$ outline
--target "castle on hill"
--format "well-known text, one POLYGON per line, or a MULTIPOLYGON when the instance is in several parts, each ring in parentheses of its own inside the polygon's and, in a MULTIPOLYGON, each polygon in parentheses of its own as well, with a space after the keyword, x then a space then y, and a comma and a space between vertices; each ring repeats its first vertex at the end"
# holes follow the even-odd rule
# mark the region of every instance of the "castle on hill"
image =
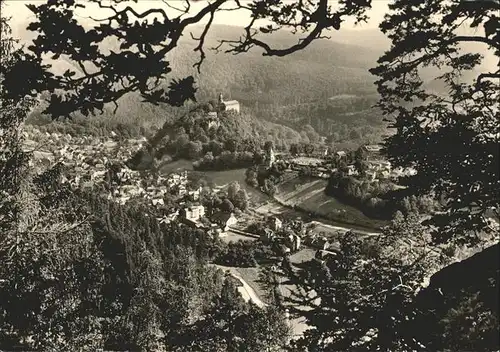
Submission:
POLYGON ((232 110, 237 112, 238 114, 240 111, 240 105, 238 101, 234 100, 224 101, 222 93, 220 93, 219 96, 218 103, 220 112, 221 111, 228 111, 232 110))

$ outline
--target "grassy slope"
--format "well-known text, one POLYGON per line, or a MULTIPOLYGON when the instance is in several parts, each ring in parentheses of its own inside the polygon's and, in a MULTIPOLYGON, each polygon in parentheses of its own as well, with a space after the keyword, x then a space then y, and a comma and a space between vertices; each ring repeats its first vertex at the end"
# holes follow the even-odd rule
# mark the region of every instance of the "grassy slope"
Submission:
POLYGON ((342 203, 330 196, 326 195, 323 191, 326 185, 327 181, 323 180, 318 181, 316 180, 308 181, 300 178, 296 178, 279 185, 276 197, 280 202, 284 200, 287 204, 299 206, 302 210, 314 212, 333 219, 345 220, 347 221, 375 227, 383 226, 385 222, 372 219, 356 208, 342 203), (296 185, 300 188, 295 189, 296 185))

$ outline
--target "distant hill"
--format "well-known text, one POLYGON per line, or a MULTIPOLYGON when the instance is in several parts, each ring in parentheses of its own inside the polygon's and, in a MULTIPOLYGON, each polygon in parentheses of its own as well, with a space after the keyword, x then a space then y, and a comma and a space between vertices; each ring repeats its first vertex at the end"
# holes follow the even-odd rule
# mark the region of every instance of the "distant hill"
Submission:
MULTIPOLYGON (((201 101, 214 99, 221 91, 226 99, 235 99, 262 119, 286 125, 300 131, 300 127, 308 124, 325 137, 336 133, 344 138, 361 137, 375 135, 373 130, 360 131, 359 127, 369 125, 377 128, 381 126, 381 114, 371 108, 378 98, 374 84, 375 78, 367 70, 375 66, 378 58, 389 46, 389 40, 378 30, 347 30, 328 32, 332 39, 318 39, 305 49, 284 57, 264 57, 261 50, 254 48, 247 53, 235 55, 215 52, 209 49, 216 46, 221 38, 228 40, 238 39, 244 29, 235 26, 213 25, 205 41, 206 58, 199 75, 192 65, 199 60, 199 53, 193 52, 197 44, 187 32, 182 38, 178 46, 168 55, 173 69, 171 78, 195 75, 198 88, 197 98, 201 101), (343 98, 333 100, 329 99, 339 96, 343 98)), ((158 126, 167 118, 181 115, 186 109, 174 109, 164 106, 156 107, 142 101, 136 94, 130 94, 119 100, 119 107, 115 115, 112 106, 108 107, 105 116, 120 121, 140 120, 149 123, 156 120, 158 126)), ((301 35, 279 32, 265 37, 266 41, 278 48, 295 44, 301 35)), ((25 30, 27 23, 17 21, 13 34, 26 42, 34 38, 34 34, 25 30)), ((76 67, 60 58, 54 65, 56 72, 76 67)), ((200 35, 203 26, 194 26, 190 29, 195 37, 200 35)), ((117 43, 107 42, 107 49, 119 50, 117 43)), ((431 83, 435 89, 442 89, 442 85, 431 83)), ((425 73, 432 78, 435 69, 425 73)))
MULTIPOLYGON (((378 51, 360 46, 341 43, 326 39, 318 40, 304 50, 282 58, 270 57, 263 57, 258 49, 239 55, 216 53, 210 49, 218 45, 218 39, 237 39, 242 28, 215 24, 211 29, 205 43, 207 56, 200 76, 192 66, 199 58, 198 53, 192 52, 196 45, 188 33, 182 38, 179 45, 169 56, 173 70, 172 77, 195 76, 199 87, 199 96, 201 100, 214 98, 221 91, 227 99, 237 99, 245 105, 253 106, 255 102, 285 105, 321 99, 340 94, 362 94, 366 92, 374 92, 373 78, 366 70, 373 66, 382 49, 378 51)), ((277 33, 266 39, 278 48, 295 43, 299 37, 284 33, 277 33)), ((121 103, 127 105, 125 111, 135 115, 147 115, 159 113, 150 111, 143 112, 135 99, 131 98, 130 105, 125 100, 121 103)), ((27 43, 34 37, 33 33, 25 30, 26 24, 18 23, 14 29, 14 35, 27 43)), ((76 67, 60 59, 54 64, 56 72, 76 67)), ((201 26, 192 26, 192 32, 196 37, 200 31, 201 26)), ((108 42, 108 49, 119 49, 114 45, 108 42)))
MULTIPOLYGON (((228 98, 239 100, 250 105, 256 103, 284 105, 323 99, 340 94, 362 94, 375 91, 373 84, 374 79, 367 70, 375 64, 382 51, 355 45, 340 43, 327 39, 319 39, 305 49, 284 57, 264 57, 258 48, 252 49, 247 53, 232 55, 207 50, 207 58, 200 75, 196 74, 200 87, 200 95, 212 96, 222 91, 228 98)), ((196 43, 186 38, 180 42, 178 50, 171 55, 174 72, 195 73, 191 67, 199 58, 193 52, 196 43)), ((206 48, 216 47, 219 38, 238 39, 242 29, 237 27, 218 25, 212 28, 206 40, 206 48)), ((277 33, 265 38, 274 47, 283 47, 295 44, 299 37, 284 33, 277 33)), ((193 27, 194 36, 200 31, 200 27, 193 27)))

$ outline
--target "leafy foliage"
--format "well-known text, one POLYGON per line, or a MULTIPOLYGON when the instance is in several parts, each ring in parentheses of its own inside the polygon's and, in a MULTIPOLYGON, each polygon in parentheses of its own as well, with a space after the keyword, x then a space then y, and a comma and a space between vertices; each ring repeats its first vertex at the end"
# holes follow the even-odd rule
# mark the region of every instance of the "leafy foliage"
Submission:
MULTIPOLYGON (((173 80, 165 87, 165 79, 172 69, 167 55, 176 48, 187 27, 197 23, 207 15, 210 19, 197 40, 199 44, 194 48, 200 55, 200 60, 195 65, 198 69, 205 58, 204 43, 214 17, 224 4, 225 0, 218 0, 205 6, 194 15, 189 15, 190 6, 188 1, 177 17, 168 16, 161 6, 138 13, 132 4, 121 9, 117 6, 118 0, 106 5, 100 0, 94 0, 85 5, 64 1, 53 1, 43 4, 27 6, 37 18, 27 29, 41 33, 6 76, 9 97, 18 97, 46 92, 51 92, 49 108, 45 111, 54 116, 67 116, 76 110, 86 115, 102 110, 105 104, 111 102, 130 92, 139 92, 145 101, 181 106, 186 100, 196 100, 193 76, 173 80), (78 21, 74 11, 93 5, 111 14, 106 18, 96 21, 88 28, 78 21), (49 65, 42 59, 46 53, 52 54, 54 60, 65 57, 81 69, 80 74, 73 70, 67 70, 63 75, 49 72, 49 65), (120 50, 103 51, 101 43, 114 40, 120 50), (63 32, 67 34, 64 42, 54 34, 63 32), (148 15, 155 15, 155 21, 147 21, 148 15), (24 77, 22 85, 16 84, 20 77, 24 77)), ((247 5, 237 3, 236 8, 250 10, 252 19, 250 25, 245 28, 245 35, 236 40, 228 39, 222 40, 220 44, 229 46, 228 51, 235 53, 246 52, 253 47, 262 48, 266 56, 284 56, 304 48, 330 28, 338 30, 344 17, 354 17, 358 21, 364 21, 364 12, 370 5, 343 1, 337 9, 328 4, 327 0, 320 0, 317 4, 299 1, 288 3, 274 2, 270 4, 257 0, 247 5), (275 49, 263 40, 265 36, 282 29, 291 29, 305 32, 309 30, 314 27, 304 39, 285 48, 275 49), (253 29, 256 19, 271 19, 275 24, 258 30, 261 34, 257 36, 253 29)))
POLYGON ((395 117, 391 125, 397 132, 386 140, 386 151, 394 166, 415 166, 418 172, 415 176, 407 178, 405 183, 415 195, 433 193, 446 200, 445 212, 438 217, 434 217, 433 225, 437 227, 435 238, 437 242, 452 241, 474 245, 480 241, 479 232, 494 235, 486 219, 487 212, 493 210, 497 219, 499 206, 499 120, 498 116, 499 88, 498 84, 499 72, 483 72, 472 82, 463 79, 462 73, 470 71, 481 63, 481 54, 473 50, 472 43, 480 43, 487 46, 498 60, 500 56, 500 44, 498 15, 499 5, 497 1, 457 2, 422 1, 415 2, 395 1, 390 7, 390 12, 380 27, 392 41, 392 47, 379 60, 379 65, 371 71, 378 76, 377 86, 382 99, 378 105, 388 117, 395 117), (443 69, 439 78, 449 90, 449 94, 439 95, 427 89, 421 77, 422 67, 435 66, 443 69), (463 22, 481 31, 474 35, 461 35, 463 22), (462 43, 468 43, 469 52, 465 52, 458 46, 462 43))
POLYGON ((360 351, 371 351, 375 350, 396 351, 426 348, 413 339, 413 335, 406 322, 413 319, 416 315, 411 306, 412 299, 416 294, 429 268, 437 263, 429 258, 425 245, 430 240, 421 236, 422 227, 419 225, 418 218, 398 218, 386 229, 380 239, 361 239, 355 235, 348 233, 340 239, 340 251, 326 258, 323 263, 314 260, 301 269, 284 268, 291 283, 299 285, 300 289, 297 294, 285 299, 305 306, 311 309, 291 309, 292 313, 300 312, 314 329, 307 330, 302 338, 297 341, 296 346, 300 350, 316 351, 349 350, 353 348, 360 351))

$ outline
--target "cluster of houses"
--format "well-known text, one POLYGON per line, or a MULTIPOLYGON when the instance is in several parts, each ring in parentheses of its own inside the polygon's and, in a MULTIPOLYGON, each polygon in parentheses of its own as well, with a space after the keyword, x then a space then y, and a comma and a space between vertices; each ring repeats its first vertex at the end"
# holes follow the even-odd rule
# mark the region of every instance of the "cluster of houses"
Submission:
POLYGON ((301 247, 302 237, 305 232, 303 231, 297 231, 288 226, 284 226, 283 221, 276 216, 272 216, 267 219, 264 227, 260 231, 260 240, 265 243, 272 244, 283 255, 299 251, 301 247))
POLYGON ((265 226, 260 229, 260 240, 265 243, 270 244, 280 253, 285 256, 300 251, 303 246, 307 246, 316 250, 315 259, 323 263, 329 256, 335 256, 340 252, 339 243, 331 240, 324 236, 313 231, 308 231, 300 220, 296 220, 286 224, 276 216, 271 216, 265 221, 265 226))
MULTIPOLYGON (((309 176, 320 178, 327 179, 334 173, 340 171, 333 165, 337 165, 331 160, 341 160, 347 163, 348 155, 347 151, 338 151, 330 155, 327 150, 325 157, 317 156, 309 156, 303 155, 288 159, 280 159, 277 163, 281 164, 286 172, 299 172, 307 170, 309 176)), ((365 145, 363 148, 368 156, 366 161, 368 168, 364 176, 370 181, 375 182, 382 179, 396 179, 402 176, 406 176, 416 174, 415 170, 410 168, 404 169, 400 167, 393 169, 391 163, 383 158, 380 153, 383 147, 379 145, 365 145)), ((357 176, 359 173, 351 159, 346 171, 348 176, 357 176)))
POLYGON ((172 173, 166 176, 151 173, 145 174, 128 168, 123 162, 135 152, 141 148, 146 139, 124 141, 119 145, 115 140, 84 136, 74 137, 57 133, 43 133, 35 127, 29 126, 24 133, 24 150, 32 152, 33 156, 30 161, 33 167, 47 168, 57 163, 64 165, 66 171, 61 182, 68 183, 72 188, 85 187, 95 188, 102 184, 110 185, 108 192, 108 199, 124 204, 133 200, 146 200, 162 212, 162 216, 156 219, 161 223, 167 223, 177 220, 191 227, 205 229, 214 235, 223 235, 238 221, 233 213, 217 212, 208 216, 204 206, 200 204, 203 189, 199 186, 195 186, 189 181, 187 171, 179 173, 172 173))
POLYGON ((157 220, 167 223, 174 220, 178 220, 181 223, 192 228, 206 230, 207 233, 215 237, 220 237, 225 235, 230 228, 236 224, 238 220, 233 212, 216 211, 212 214, 208 214, 204 206, 198 203, 187 205, 183 202, 181 202, 178 209, 163 218, 157 220))
POLYGON ((77 172, 83 174, 95 171, 101 171, 105 169, 105 165, 114 160, 122 160, 132 155, 132 153, 141 148, 146 139, 130 139, 121 143, 109 138, 102 138, 91 136, 82 136, 74 137, 68 134, 41 132, 38 128, 28 125, 24 128, 23 137, 23 150, 26 152, 32 152, 31 165, 36 168, 38 166, 47 167, 56 163, 60 162, 70 167, 75 167, 77 172))

